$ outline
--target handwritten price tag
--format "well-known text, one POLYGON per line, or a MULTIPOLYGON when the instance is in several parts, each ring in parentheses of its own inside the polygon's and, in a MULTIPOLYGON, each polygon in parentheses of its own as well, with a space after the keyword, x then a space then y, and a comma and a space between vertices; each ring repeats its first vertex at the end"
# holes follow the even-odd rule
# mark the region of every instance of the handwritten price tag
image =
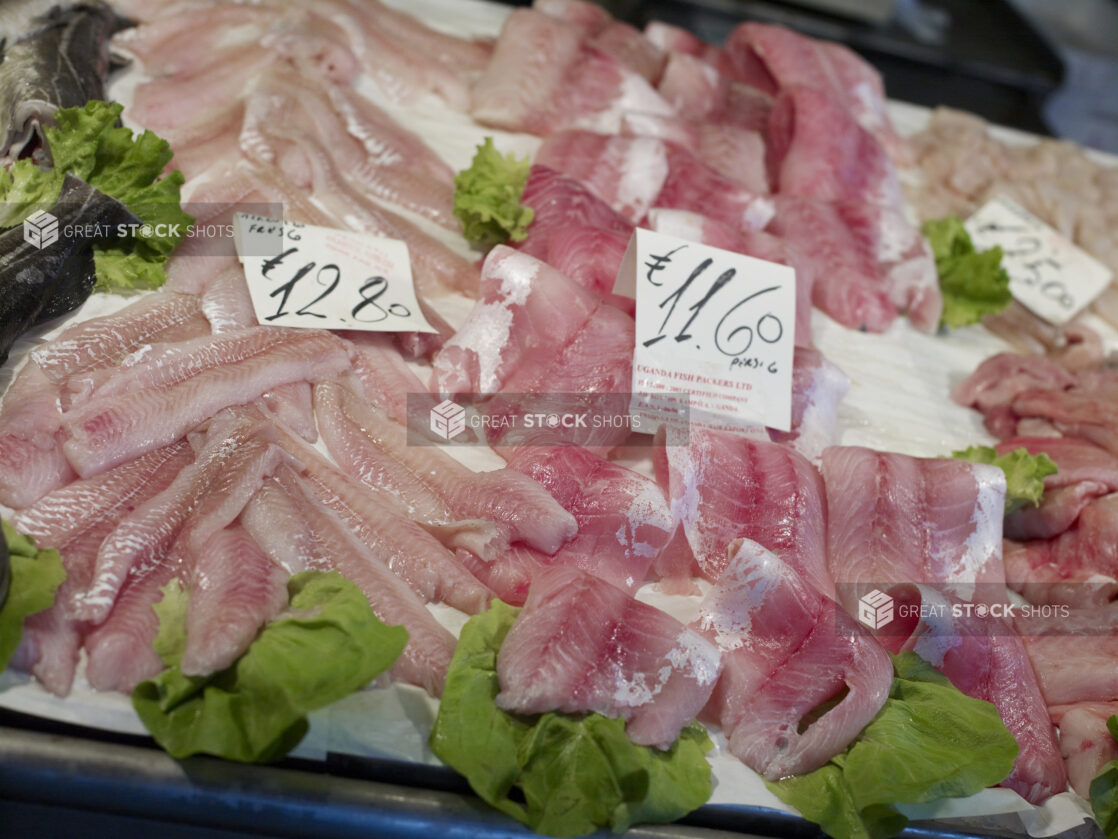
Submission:
POLYGON ((795 274, 792 268, 638 228, 630 241, 614 291, 636 298, 636 340, 633 370, 634 413, 644 415, 637 398, 646 394, 689 393, 691 421, 735 430, 758 424, 786 431, 790 429, 795 310, 795 274))
POLYGON ((435 332, 422 314, 415 295, 407 247, 403 242, 361 233, 311 226, 236 212, 234 216, 234 239, 259 323, 294 327, 378 331, 435 332))
POLYGON ((1062 325, 1071 319, 1109 285, 1112 276, 1110 270, 1043 222, 1009 199, 998 197, 983 206, 964 223, 978 251, 1000 246, 1003 251, 1002 264, 1010 278, 1010 290, 1014 298, 1042 318, 1056 325, 1062 325))

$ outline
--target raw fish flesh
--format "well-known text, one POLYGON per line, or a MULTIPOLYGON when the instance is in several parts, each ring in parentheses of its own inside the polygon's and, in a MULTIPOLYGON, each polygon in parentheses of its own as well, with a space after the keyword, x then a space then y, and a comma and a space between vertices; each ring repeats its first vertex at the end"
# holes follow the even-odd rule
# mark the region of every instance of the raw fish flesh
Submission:
POLYGON ((670 503, 704 576, 717 582, 732 556, 726 552, 729 545, 743 536, 774 552, 813 588, 829 596, 835 591, 828 569, 825 549, 827 514, 822 480, 814 467, 800 454, 786 446, 764 440, 694 427, 690 428, 690 446, 666 445, 670 503))
POLYGON ((578 521, 578 533, 552 557, 543 557, 547 563, 573 565, 632 593, 644 582, 650 566, 659 556, 675 529, 675 522, 665 495, 652 480, 622 466, 611 463, 575 445, 551 448, 525 447, 517 450, 509 463, 509 468, 521 472, 539 482, 578 521))
POLYGON ((534 579, 527 601, 505 639, 496 663, 501 690, 495 701, 501 708, 526 715, 556 710, 572 713, 591 712, 626 719, 626 733, 634 743, 668 748, 707 702, 721 669, 720 655, 715 645, 668 615, 598 578, 574 568, 552 566, 534 579))
POLYGON ((894 673, 887 653, 832 601, 773 553, 744 538, 729 546, 729 557, 710 592, 704 597, 694 626, 716 644, 723 654, 724 670, 706 712, 728 736, 730 751, 752 769, 773 780, 814 770, 847 747, 877 713, 888 696, 894 673), (838 697, 838 702, 813 722, 806 718, 820 706, 838 697))
POLYGON ((839 599, 848 610, 857 612, 857 599, 873 588, 890 583, 935 583, 965 599, 989 599, 996 584, 1005 584, 1002 556, 1002 518, 1004 513, 1005 473, 998 467, 945 458, 920 458, 857 447, 835 446, 823 451, 821 468, 826 491, 828 517, 827 554, 831 575, 840 586, 839 599))

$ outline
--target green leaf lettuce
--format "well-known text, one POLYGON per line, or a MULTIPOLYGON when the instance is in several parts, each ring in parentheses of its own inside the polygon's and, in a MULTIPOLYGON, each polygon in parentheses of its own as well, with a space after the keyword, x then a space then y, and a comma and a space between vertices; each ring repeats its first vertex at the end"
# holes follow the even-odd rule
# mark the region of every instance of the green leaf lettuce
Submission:
POLYGON ((308 729, 307 713, 341 699, 364 686, 394 663, 407 641, 406 629, 382 624, 373 613, 362 591, 336 572, 307 571, 293 576, 288 583, 289 609, 266 625, 244 655, 224 671, 205 677, 186 677, 178 667, 186 645, 185 621, 188 597, 175 580, 164 589, 164 599, 155 606, 161 623, 154 647, 168 669, 136 687, 131 697, 134 708, 157 742, 176 759, 202 752, 241 762, 264 762, 277 759, 297 745, 308 729))
POLYGON ((952 328, 979 322, 984 315, 1001 311, 1012 301, 1009 289, 1010 278, 1001 266, 1002 250, 996 247, 981 252, 977 251, 961 220, 954 216, 925 222, 921 230, 932 248, 944 303, 942 324, 952 328))
POLYGON ((503 155, 495 148, 491 137, 486 137, 483 144, 479 146, 470 167, 460 172, 455 178, 454 215, 461 221, 465 238, 474 245, 485 248, 510 240, 518 242, 527 238, 527 228, 534 216, 534 210, 520 203, 531 166, 530 159, 517 160, 513 154, 503 155))
POLYGON ((693 722, 667 751, 632 744, 624 732, 624 722, 593 714, 574 716, 552 712, 528 717, 504 712, 494 702, 500 689, 495 665, 498 652, 519 610, 496 600, 490 610, 471 619, 463 628, 448 676, 430 742, 435 754, 466 777, 474 791, 492 806, 543 834, 575 837, 605 826, 619 832, 636 823, 674 821, 707 801, 712 791, 709 764, 704 755, 712 746, 704 728, 693 722))
POLYGON ((6 522, 2 522, 3 535, 7 543, 11 575, 8 596, 0 610, 0 671, 4 670, 22 638, 22 629, 25 618, 52 607, 56 592, 66 575, 58 550, 36 548, 33 539, 19 533, 6 522))
MULTIPOLYGON (((1097 776, 1091 782, 1089 792, 1091 807, 1100 828, 1108 839, 1116 839, 1118 835, 1118 759, 1104 765, 1097 776)), ((1110 716, 1107 721, 1107 728, 1113 739, 1118 740, 1118 716, 1110 716)))
POLYGON ((1005 455, 999 455, 992 446, 972 446, 967 449, 953 452, 952 456, 957 459, 997 466, 1005 472, 1007 481, 1005 509, 1007 515, 1030 503, 1038 507, 1044 492, 1044 477, 1057 473, 1057 466, 1046 453, 1031 454, 1023 446, 1005 455))
POLYGON ((846 751, 812 773, 768 783, 770 790, 836 839, 883 839, 901 831, 908 821, 893 805, 924 803, 942 798, 968 796, 1003 780, 1011 771, 1019 748, 992 704, 963 695, 940 673, 913 652, 893 656, 895 678, 889 696, 881 710, 846 751))
POLYGON ((160 287, 167 278, 163 267, 169 255, 184 238, 193 219, 181 209, 180 197, 183 175, 177 170, 160 177, 173 155, 168 143, 148 130, 136 136, 128 129, 117 125, 122 109, 121 104, 92 100, 84 106, 59 110, 56 115, 57 125, 44 127, 54 163, 53 169, 41 170, 30 160, 16 161, 10 172, 0 169, 0 217, 0 226, 9 227, 19 223, 38 208, 48 208, 57 201, 65 174, 71 172, 97 189, 123 202, 145 223, 147 234, 96 243, 94 250, 98 291, 122 291, 160 287))

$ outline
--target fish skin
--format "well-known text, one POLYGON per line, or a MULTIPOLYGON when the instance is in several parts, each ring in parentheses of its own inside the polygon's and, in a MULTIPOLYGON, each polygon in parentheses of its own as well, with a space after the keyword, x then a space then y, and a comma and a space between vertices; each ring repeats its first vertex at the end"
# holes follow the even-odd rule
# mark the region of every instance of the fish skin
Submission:
POLYGON ((90 99, 105 99, 105 80, 111 64, 109 41, 112 35, 127 24, 106 4, 97 0, 68 5, 31 0, 23 3, 5 3, 5 10, 0 19, 0 35, 5 43, 0 69, 0 116, 5 126, 0 154, 14 159, 30 155, 39 164, 51 161, 42 125, 53 121, 57 109, 82 106, 90 99))
MULTIPOLYGON (((6 360, 14 341, 27 330, 49 319, 70 312, 87 299, 93 289, 95 274, 91 238, 59 236, 52 244, 39 248, 25 240, 23 228, 13 227, 0 235, 0 363, 6 360)), ((120 202, 100 192, 77 177, 68 174, 64 179, 58 202, 49 210, 58 219, 58 230, 97 225, 113 228, 121 224, 139 224, 140 220, 120 202)))

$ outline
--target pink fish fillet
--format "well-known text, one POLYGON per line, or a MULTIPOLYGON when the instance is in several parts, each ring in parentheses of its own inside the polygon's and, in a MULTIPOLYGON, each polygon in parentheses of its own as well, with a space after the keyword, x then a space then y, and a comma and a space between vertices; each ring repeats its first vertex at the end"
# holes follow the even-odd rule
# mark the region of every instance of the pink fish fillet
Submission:
POLYGON ((542 262, 502 246, 492 249, 484 265, 480 299, 455 337, 434 358, 433 390, 444 394, 509 392, 596 393, 619 392, 629 387, 633 322, 619 310, 603 305, 599 299, 542 262))
POLYGON ((552 448, 528 447, 518 450, 509 462, 509 468, 522 472, 540 483, 573 515, 578 523, 578 534, 547 561, 552 564, 574 565, 632 593, 644 582, 651 564, 657 559, 673 533, 675 522, 665 495, 652 480, 576 446, 564 446, 552 448))
MULTIPOLYGON (((314 7, 314 14, 328 21, 348 38, 350 48, 364 71, 382 92, 394 101, 407 104, 413 102, 424 93, 436 93, 451 109, 464 110, 469 102, 468 85, 461 72, 450 65, 459 59, 449 57, 469 50, 469 42, 430 29, 404 13, 389 9, 376 2, 358 4, 342 0, 325 0, 314 7), (450 58, 450 63, 443 63, 443 57, 450 58)), ((480 57, 469 61, 476 67, 480 57)))
POLYGON ((183 543, 182 557, 188 561, 198 555, 202 546, 211 535, 233 521, 261 483, 286 457, 269 426, 241 418, 220 418, 213 421, 192 464, 182 469, 166 489, 128 514, 105 539, 99 550, 90 585, 75 599, 74 608, 76 616, 96 624, 104 621, 126 579, 161 563, 177 540, 183 543))
POLYGON ((657 86, 658 92, 674 106, 680 117, 695 121, 701 126, 714 126, 721 125, 764 134, 767 130, 774 99, 768 92, 736 80, 725 56, 715 48, 711 47, 713 58, 704 58, 678 51, 671 51, 657 86))
POLYGON ((417 520, 443 524, 469 518, 494 522, 510 541, 524 541, 536 548, 552 554, 578 530, 574 519, 534 480, 510 470, 475 473, 432 446, 408 446, 404 427, 395 424, 348 387, 337 383, 324 383, 316 387, 315 400, 323 441, 342 469, 369 486, 393 493, 417 520))
POLYGON ((182 557, 172 553, 141 574, 130 577, 113 604, 107 618, 86 636, 84 643, 87 659, 85 675, 94 690, 130 693, 139 682, 155 676, 165 668, 152 644, 158 631, 158 617, 152 606, 162 600, 162 588, 181 573, 182 557))
POLYGON ((58 406, 58 389, 33 358, 27 360, 6 392, 0 412, 0 503, 15 508, 25 507, 52 490, 72 480, 74 472, 63 452, 61 436, 62 419, 58 406))
POLYGON ((709 698, 722 665, 715 645, 664 612, 636 600, 623 591, 598 578, 574 568, 553 567, 536 576, 523 610, 506 636, 496 663, 501 690, 496 699, 498 706, 517 713, 531 714, 557 710, 572 713, 591 712, 626 719, 626 733, 635 743, 665 748, 675 741, 683 727, 697 715, 709 698))
POLYGON ((777 213, 766 231, 782 238, 790 253, 789 261, 798 268, 807 270, 812 278, 811 301, 818 308, 848 328, 877 332, 884 332, 898 315, 898 306, 893 300, 892 286, 883 275, 873 244, 857 239, 853 234, 836 205, 809 199, 780 194, 773 197, 777 213))
POLYGON ((631 298, 613 294, 613 288, 630 238, 629 234, 587 226, 570 226, 555 231, 550 237, 543 260, 582 287, 594 292, 605 302, 632 317, 635 311, 635 301, 631 298))
MULTIPOLYGON (((349 367, 348 351, 341 341, 329 333, 307 330, 278 331, 284 334, 280 338, 265 327, 236 334, 245 341, 209 354, 209 365, 179 382, 166 381, 171 371, 135 368, 126 375, 142 389, 96 396, 63 416, 63 427, 69 437, 63 444, 64 452, 78 473, 86 477, 181 437, 184 433, 223 408, 252 401, 273 388, 291 382, 322 379, 338 374, 349 367)), ((202 361, 193 358, 175 369, 193 371, 202 361)))
POLYGON ((686 149, 720 174, 757 195, 770 192, 765 165, 765 148, 763 136, 760 132, 733 125, 704 122, 689 123, 681 119, 643 114, 631 114, 624 117, 622 129, 626 135, 654 137, 676 144, 686 149))
POLYGON ((812 771, 846 748, 878 712, 888 695, 894 674, 886 651, 858 628, 837 604, 796 573, 792 566, 755 542, 744 538, 730 546, 728 563, 700 606, 700 613, 693 625, 723 651, 724 670, 706 711, 729 737, 730 751, 746 765, 771 779, 812 771), (815 721, 805 720, 817 707, 838 697, 839 701, 815 721))
POLYGON ((113 314, 84 321, 67 328, 57 337, 31 353, 48 379, 61 385, 68 377, 90 370, 116 365, 127 355, 149 343, 181 341, 200 336, 209 331, 198 296, 164 292, 145 296, 113 314))
POLYGON ((581 183, 634 225, 641 221, 661 190, 669 172, 666 145, 653 137, 628 137, 575 130, 551 133, 544 141, 535 158, 535 164, 566 174, 581 183))
POLYGON ((186 644, 180 666, 186 676, 203 676, 225 669, 246 651, 263 625, 280 613, 288 604, 286 583, 290 575, 266 555, 244 529, 234 525, 215 532, 203 545, 192 561, 188 584, 189 598, 186 619, 186 644))
POLYGON ((314 121, 291 123, 277 120, 271 110, 269 97, 257 95, 251 99, 241 140, 242 150, 260 169, 269 170, 273 181, 284 184, 284 197, 293 192, 311 193, 328 217, 338 220, 326 226, 344 227, 402 240, 408 245, 417 289, 421 296, 438 296, 454 289, 472 296, 477 282, 476 269, 465 259, 407 219, 379 204, 335 159, 331 139, 317 131, 319 127, 314 121))
POLYGON ((513 545, 489 562, 466 550, 458 550, 456 554, 461 563, 478 580, 490 589, 504 602, 516 606, 522 606, 527 598, 532 581, 553 559, 549 556, 524 545, 513 545))
POLYGON ((1066 764, 1070 783, 1075 792, 1085 799, 1089 799, 1091 782, 1098 774, 1104 765, 1118 758, 1118 744, 1107 728, 1107 720, 1118 713, 1118 702, 1086 702, 1067 705, 1049 706, 1049 712, 1059 731, 1060 749, 1066 764))
POLYGON ((879 74, 866 62, 846 47, 802 35, 781 26, 753 23, 739 25, 731 34, 723 49, 742 79, 753 81, 761 71, 766 76, 765 85, 774 84, 782 90, 797 85, 808 85, 826 94, 847 110, 860 125, 900 159, 904 157, 904 146, 891 124, 886 110, 884 88, 879 74))
POLYGON ((739 74, 727 55, 718 47, 708 43, 684 28, 653 19, 646 24, 644 34, 649 41, 669 53, 669 63, 677 54, 696 58, 728 78, 737 79, 739 74))
POLYGON ((1118 596, 1118 567, 1111 563, 1105 552, 1101 553, 1104 561, 1097 562, 1100 552, 1093 548, 1095 535, 1089 531, 1099 523, 1090 515, 1081 543, 1078 528, 1068 531, 1054 539, 1043 540, 1039 539, 1020 543, 1006 539, 1002 545, 1008 587, 1020 593, 1032 604, 1062 604, 1079 608, 1105 605, 1118 596))
POLYGON ((886 592, 893 597, 895 614, 904 615, 897 626, 888 626, 889 637, 880 639, 892 650, 911 649, 947 676, 956 687, 967 695, 993 703, 1019 747, 1013 770, 1002 785, 1014 790, 1031 803, 1041 803, 1050 796, 1067 790, 1067 776, 1037 678, 1021 639, 1009 624, 997 617, 955 612, 961 607, 960 600, 933 587, 903 584, 886 588, 886 592), (922 611, 936 616, 926 618, 912 617, 922 611))
MULTIPOLYGON (((365 545, 372 549, 388 568, 407 583, 425 602, 443 602, 471 614, 487 609, 493 593, 472 577, 456 556, 441 544, 430 532, 408 518, 405 509, 382 492, 375 491, 347 475, 313 449, 281 430, 279 434, 281 443, 289 453, 307 468, 301 479, 314 497, 338 516, 365 545)), ((469 545, 473 554, 489 555, 497 550, 490 543, 500 541, 495 528, 488 522, 466 522, 453 535, 453 541, 469 545)))
POLYGON ((604 30, 613 20, 607 9, 586 0, 534 0, 531 6, 534 10, 568 23, 577 28, 583 36, 590 37, 604 30))
POLYGON ((805 458, 787 446, 734 434, 692 427, 690 431, 690 445, 667 445, 665 450, 669 474, 670 500, 704 576, 713 581, 720 578, 730 558, 726 548, 738 538, 746 537, 779 554, 782 560, 816 589, 830 596, 835 589, 826 565, 826 511, 821 477, 805 458))
POLYGON ((77 480, 46 495, 30 507, 16 513, 11 521, 18 531, 32 536, 39 544, 54 547, 60 551, 67 576, 56 594, 54 604, 47 610, 31 617, 25 624, 25 634, 37 650, 29 662, 33 673, 46 689, 59 696, 69 694, 83 638, 89 628, 74 614, 73 601, 90 584, 100 544, 122 517, 166 488, 182 468, 192 461, 193 454, 184 440, 117 467, 89 480, 77 480))
POLYGON ((858 608, 853 601, 865 593, 859 586, 918 582, 940 584, 964 599, 988 600, 1005 580, 1001 534, 1006 474, 996 467, 943 458, 920 458, 857 447, 837 447, 824 450, 821 468, 825 485, 828 514, 827 553, 830 570, 840 589, 840 598, 848 609, 858 608))
POLYGON ((1048 618, 1020 614, 1015 621, 1016 628, 1021 634, 1045 699, 1049 705, 1083 702, 1101 702, 1118 701, 1118 666, 1114 663, 1118 650, 1118 604, 1112 603, 1088 608, 1077 604, 1076 608, 1063 611, 1054 610, 1048 618))
POLYGON ((773 219, 774 207, 771 200, 736 183, 704 163, 689 151, 667 143, 668 175, 652 206, 696 211, 716 219, 732 229, 744 232, 760 231, 773 219))
POLYGON ((903 206, 900 189, 890 158, 874 137, 855 122, 841 104, 817 89, 800 84, 783 88, 774 105, 769 124, 768 145, 772 182, 781 193, 827 201, 870 202, 899 209, 903 206))
POLYGON ((643 36, 640 31, 628 23, 614 20, 610 22, 587 41, 587 46, 613 57, 626 67, 638 74, 650 84, 655 85, 661 73, 667 57, 664 51, 643 36))
POLYGON ((615 132, 625 111, 644 111, 670 115, 672 108, 641 75, 613 56, 582 43, 583 33, 575 26, 531 9, 517 9, 507 18, 495 46, 492 59, 472 89, 470 115, 481 124, 545 136, 563 128, 579 127, 615 132))
POLYGON ((250 504, 244 522, 245 528, 267 554, 290 571, 308 568, 336 570, 362 590, 378 618, 389 625, 403 625, 410 635, 401 657, 390 671, 394 678, 421 686, 434 696, 440 695, 455 644, 453 636, 439 624, 407 584, 388 569, 375 552, 363 544, 336 515, 313 498, 298 480, 295 470, 285 466, 279 469, 276 477, 267 481, 250 504))
POLYGON ((627 242, 634 229, 633 225, 577 180, 536 163, 531 169, 521 200, 535 210, 533 220, 528 229, 528 237, 516 246, 518 250, 554 265, 549 258, 550 239, 575 226, 593 228, 602 232, 621 236, 627 242))
MULTIPOLYGON (((422 139, 413 135, 406 137, 407 146, 397 148, 390 145, 393 133, 399 134, 404 130, 397 128, 394 133, 381 132, 380 138, 365 138, 377 143, 375 154, 352 132, 341 114, 333 105, 333 100, 346 94, 334 94, 330 85, 319 82, 294 70, 270 73, 255 84, 248 97, 246 120, 240 138, 242 145, 253 144, 269 163, 275 160, 276 150, 264 151, 258 144, 266 144, 267 126, 281 119, 312 127, 315 135, 330 154, 334 167, 345 174, 348 181, 369 195, 410 210, 452 230, 460 230, 459 222, 452 215, 453 181, 450 175, 437 179, 430 177, 424 169, 410 165, 410 159, 417 156, 407 145, 416 144, 425 149, 422 139)), ((388 122, 390 117, 382 114, 381 122, 388 122)))

